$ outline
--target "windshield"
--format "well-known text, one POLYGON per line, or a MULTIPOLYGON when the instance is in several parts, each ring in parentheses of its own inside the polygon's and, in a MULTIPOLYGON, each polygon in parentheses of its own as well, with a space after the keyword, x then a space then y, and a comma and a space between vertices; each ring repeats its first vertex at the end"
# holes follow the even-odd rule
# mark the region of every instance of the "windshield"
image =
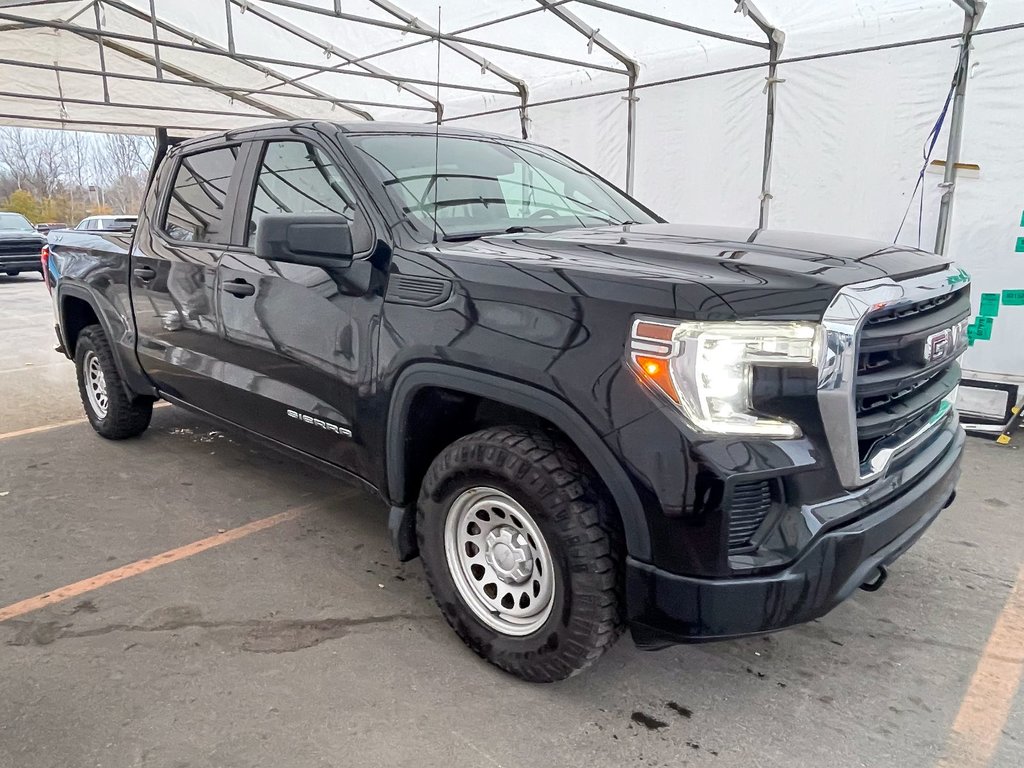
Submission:
POLYGON ((444 239, 455 240, 508 232, 545 231, 575 227, 593 227, 658 221, 653 215, 597 176, 565 157, 537 146, 501 142, 487 138, 442 136, 437 139, 435 172, 435 139, 434 135, 387 134, 350 137, 357 149, 362 151, 397 204, 406 215, 432 232, 436 215, 438 231, 444 239))
POLYGON ((14 213, 4 213, 0 212, 0 230, 34 231, 34 229, 28 220, 20 214, 14 213))

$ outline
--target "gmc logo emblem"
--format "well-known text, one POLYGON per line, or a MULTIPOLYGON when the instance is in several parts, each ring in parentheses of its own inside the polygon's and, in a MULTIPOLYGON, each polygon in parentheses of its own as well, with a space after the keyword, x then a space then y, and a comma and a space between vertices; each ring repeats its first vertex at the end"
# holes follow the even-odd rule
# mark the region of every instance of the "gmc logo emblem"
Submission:
POLYGON ((923 353, 923 362, 928 363, 934 363, 960 353, 966 345, 966 331, 968 322, 966 318, 955 325, 932 334, 925 339, 923 353))

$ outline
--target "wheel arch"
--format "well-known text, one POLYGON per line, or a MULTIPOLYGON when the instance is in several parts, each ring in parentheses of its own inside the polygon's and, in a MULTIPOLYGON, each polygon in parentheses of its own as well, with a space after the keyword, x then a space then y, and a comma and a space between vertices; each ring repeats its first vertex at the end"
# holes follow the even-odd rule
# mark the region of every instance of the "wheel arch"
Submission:
POLYGON ((128 361, 124 360, 124 342, 128 329, 121 318, 111 308, 106 312, 95 294, 85 286, 74 284, 60 284, 57 293, 57 303, 61 337, 67 356, 74 361, 78 335, 82 329, 92 324, 100 325, 114 351, 114 360, 126 394, 130 397, 137 395, 153 396, 157 393, 141 369, 134 365, 134 358, 128 361), (120 334, 112 325, 112 313, 121 323, 120 334))
POLYGON ((99 323, 109 338, 109 330, 87 292, 73 289, 68 289, 61 292, 58 298, 59 314, 61 331, 67 355, 73 360, 77 346, 78 336, 86 326, 99 323))
POLYGON ((634 558, 645 561, 650 559, 650 535, 642 503, 625 471, 599 435, 573 407, 553 394, 534 386, 470 369, 438 363, 420 363, 403 370, 393 389, 387 423, 385 443, 385 462, 388 497, 392 505, 392 536, 396 536, 399 519, 415 502, 409 491, 409 464, 406 447, 407 428, 417 393, 426 388, 439 388, 463 393, 506 405, 533 415, 551 424, 564 434, 595 470, 609 491, 622 523, 627 551, 634 558))

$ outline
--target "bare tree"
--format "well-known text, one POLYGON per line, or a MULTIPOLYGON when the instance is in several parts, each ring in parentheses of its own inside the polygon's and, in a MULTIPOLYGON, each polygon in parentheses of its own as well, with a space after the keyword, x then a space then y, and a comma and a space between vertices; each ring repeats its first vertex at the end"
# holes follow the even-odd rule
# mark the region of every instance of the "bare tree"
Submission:
POLYGON ((149 137, 119 134, 103 135, 79 132, 17 128, 0 128, 0 200, 5 200, 21 189, 39 203, 39 216, 73 222, 88 214, 102 212, 135 213, 141 205, 149 166, 155 149, 155 141, 149 137))
POLYGON ((16 128, 2 128, 0 132, 0 164, 7 176, 13 179, 18 188, 25 189, 40 198, 53 197, 61 191, 64 185, 67 167, 61 134, 57 131, 16 128))
POLYGON ((105 136, 98 142, 95 157, 105 189, 107 206, 116 212, 135 212, 141 204, 149 167, 155 148, 154 140, 148 137, 120 134, 110 134, 105 136))

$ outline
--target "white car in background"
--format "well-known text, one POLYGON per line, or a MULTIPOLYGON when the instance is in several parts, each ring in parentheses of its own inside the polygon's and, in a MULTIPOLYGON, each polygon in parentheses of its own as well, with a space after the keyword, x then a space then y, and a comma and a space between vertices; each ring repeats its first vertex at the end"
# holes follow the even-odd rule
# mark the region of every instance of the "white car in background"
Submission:
POLYGON ((75 228, 77 230, 129 231, 135 227, 138 217, 134 215, 97 215, 87 217, 81 220, 75 228))

